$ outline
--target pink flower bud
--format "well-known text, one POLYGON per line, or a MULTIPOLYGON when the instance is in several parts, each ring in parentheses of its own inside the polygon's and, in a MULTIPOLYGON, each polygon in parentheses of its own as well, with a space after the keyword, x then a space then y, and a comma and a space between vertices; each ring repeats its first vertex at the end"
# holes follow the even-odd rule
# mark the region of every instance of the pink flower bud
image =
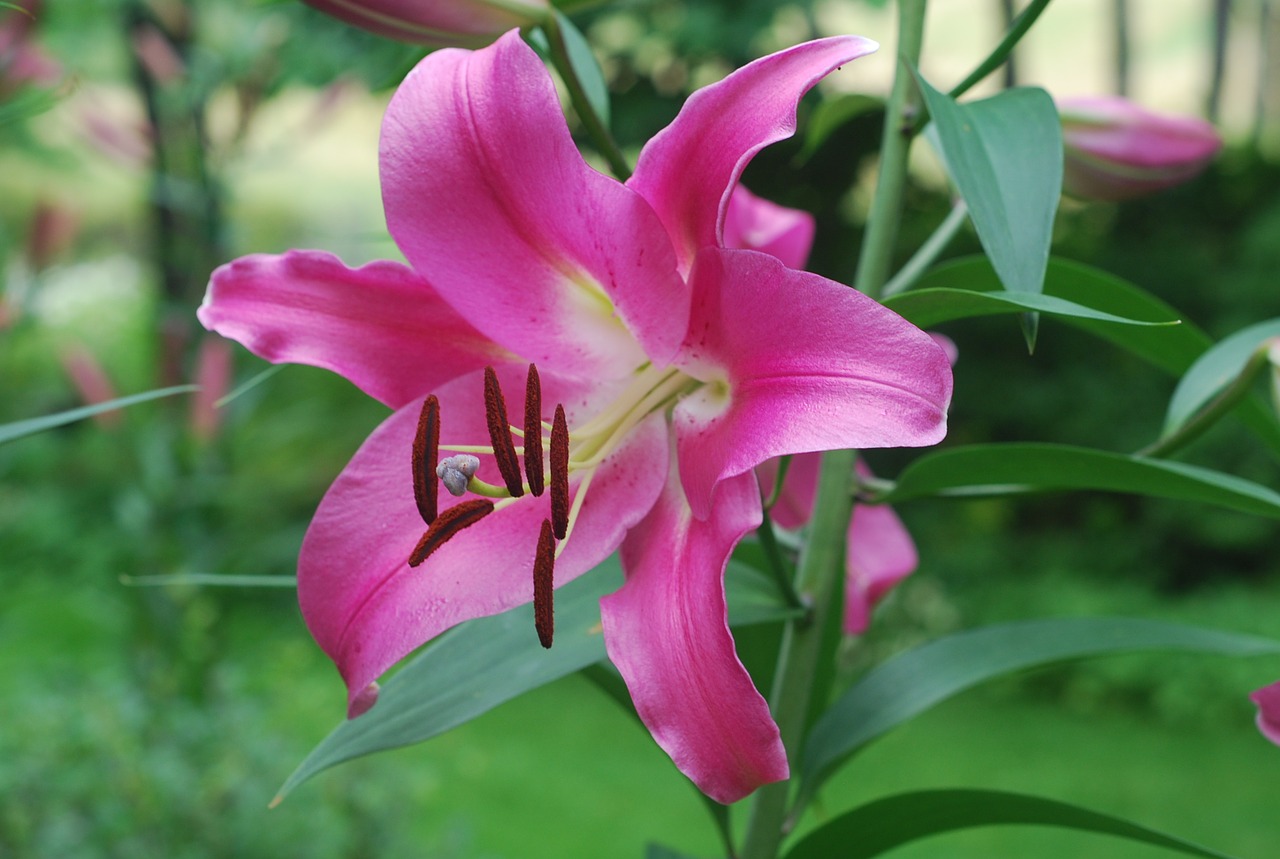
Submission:
POLYGON ((368 31, 397 40, 426 45, 482 46, 507 30, 537 23, 545 17, 550 7, 548 0, 303 0, 310 6, 368 31))
POLYGON ((1263 736, 1280 746, 1280 682, 1276 682, 1253 692, 1250 697, 1258 709, 1256 720, 1257 725, 1263 736))
POLYGON ((1127 200, 1182 183, 1198 175, 1221 148, 1222 140, 1212 125, 1198 118, 1169 116, 1153 113, 1120 97, 1099 96, 1062 99, 1057 102, 1064 135, 1064 191, 1078 198, 1107 201, 1127 200))

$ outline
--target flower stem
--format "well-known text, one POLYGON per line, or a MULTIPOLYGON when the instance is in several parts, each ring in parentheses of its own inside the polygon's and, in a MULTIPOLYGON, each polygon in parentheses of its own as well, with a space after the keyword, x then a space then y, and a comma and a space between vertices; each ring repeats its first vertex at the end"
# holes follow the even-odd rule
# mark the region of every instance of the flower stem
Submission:
POLYGON ((599 114, 595 110, 573 65, 557 13, 552 13, 542 26, 548 38, 551 60, 566 86, 570 99, 575 111, 596 147, 608 163, 611 171, 618 180, 625 181, 631 176, 632 170, 621 150, 599 114))
POLYGON ((964 201, 959 198, 948 215, 935 231, 884 287, 881 293, 881 298, 887 298, 909 289, 934 262, 954 237, 967 219, 968 209, 964 201))
MULTIPOLYGON (((797 578, 798 592, 812 600, 812 611, 808 616, 789 622, 785 628, 774 685, 769 701, 795 773, 806 736, 814 683, 823 654, 824 627, 833 608, 840 606, 845 536, 852 509, 851 490, 857 451, 841 450, 824 453, 810 534, 802 553, 797 578)), ((926 0, 900 0, 898 6, 899 52, 904 62, 899 64, 885 119, 878 182, 854 286, 876 299, 888 275, 902 205, 913 116, 919 96, 907 66, 917 63, 922 45, 926 0)), ((741 859, 776 859, 786 833, 791 781, 761 787, 752 807, 741 859)))
POLYGON ((793 581, 793 574, 789 565, 784 558, 776 537, 772 520, 767 507, 762 510, 762 522, 756 532, 772 575, 788 607, 807 610, 808 606, 796 590, 793 581))
POLYGON ((1270 363, 1269 344, 1264 344, 1253 353, 1240 372, 1217 396, 1192 418, 1184 423, 1176 431, 1137 451, 1134 455, 1144 457, 1165 457, 1179 450, 1200 436, 1237 405, 1250 391, 1258 376, 1266 370, 1270 363))
POLYGON ((1049 0, 1034 0, 1015 20, 1004 38, 984 61, 960 83, 949 92, 950 97, 958 98, 1004 63, 1014 48, 1048 5, 1049 0))

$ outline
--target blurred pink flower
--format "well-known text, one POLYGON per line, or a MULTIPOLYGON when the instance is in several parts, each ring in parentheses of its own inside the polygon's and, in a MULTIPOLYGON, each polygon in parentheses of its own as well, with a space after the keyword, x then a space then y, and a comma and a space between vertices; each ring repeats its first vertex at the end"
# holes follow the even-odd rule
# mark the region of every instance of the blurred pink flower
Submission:
POLYGON ((439 46, 478 46, 489 42, 509 29, 538 23, 545 18, 550 9, 549 0, 303 0, 309 5, 327 14, 379 35, 406 42, 439 46))
MULTIPOLYGON (((102 364, 87 346, 76 344, 62 350, 59 354, 59 358, 67 375, 85 403, 92 405, 110 401, 118 396, 116 389, 102 364)), ((113 428, 119 425, 122 419, 122 412, 116 409, 96 413, 92 418, 101 428, 113 428)))
POLYGON ((723 248, 720 238, 727 198, 754 152, 793 133, 797 101, 823 75, 876 47, 856 36, 815 41, 764 58, 691 96, 676 120, 643 148, 633 178, 623 185, 589 168, 572 141, 550 75, 514 31, 484 50, 433 52, 407 77, 388 107, 381 138, 382 188, 388 228, 410 265, 379 261, 353 271, 329 254, 307 251, 245 257, 215 271, 200 321, 267 359, 328 366, 396 410, 355 455, 320 503, 299 558, 299 599, 310 630, 345 678, 351 717, 372 705, 372 682, 412 650, 455 624, 533 601, 539 639, 551 643, 551 592, 619 550, 626 583, 600 603, 605 645, 654 739, 706 794, 726 804, 788 774, 786 756, 767 705, 738 659, 727 623, 722 574, 735 543, 762 521, 755 466, 772 457, 815 450, 932 444, 943 436, 952 375, 944 353, 924 332, 852 289, 784 266, 770 254, 723 248), (500 390, 515 392, 524 448, 513 448, 500 390), (455 498, 439 498, 435 451, 469 454, 441 460, 437 472, 455 498), (558 404, 547 444, 543 404, 558 404))
POLYGON ((1250 697, 1258 708, 1256 720, 1257 725, 1262 734, 1273 743, 1280 745, 1280 681, 1254 691, 1250 697))
POLYGON ((1157 114, 1117 96, 1067 98, 1056 100, 1064 136, 1064 192, 1079 198, 1106 201, 1121 201, 1152 193, 1187 181, 1200 173, 1220 150, 1222 141, 1214 127, 1203 119, 1157 114))
POLYGON ((62 66, 34 42, 33 33, 43 6, 42 0, 17 0, 15 8, 0 8, 0 94, 8 93, 25 84, 48 86, 58 82, 62 74, 62 66))
POLYGON ((229 391, 232 374, 232 354, 230 342, 222 338, 206 335, 201 341, 197 354, 194 383, 200 387, 191 400, 190 427, 196 439, 207 442, 216 436, 220 426, 221 414, 216 403, 229 391))

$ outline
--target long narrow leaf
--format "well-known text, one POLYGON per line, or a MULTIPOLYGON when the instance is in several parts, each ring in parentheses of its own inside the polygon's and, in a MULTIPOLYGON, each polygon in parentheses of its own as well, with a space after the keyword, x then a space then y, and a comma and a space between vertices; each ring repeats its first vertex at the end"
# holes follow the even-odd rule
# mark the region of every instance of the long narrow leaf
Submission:
POLYGON ((1060 316, 1073 317, 1117 324, 1145 326, 1177 324, 1177 320, 1155 321, 1133 319, 1109 313, 1049 295, 1006 291, 983 292, 951 288, 930 288, 901 293, 886 300, 884 304, 919 327, 925 328, 964 318, 1034 311, 1060 316))
POLYGON ((904 793, 872 801, 837 818, 803 838, 786 855, 786 859, 870 859, 912 841, 943 833, 989 825, 1036 825, 1060 827, 1126 839, 1210 859, 1232 859, 1228 855, 1126 820, 1052 799, 1001 791, 969 789, 941 789, 904 793))
POLYGON ((881 735, 948 698, 988 680, 1018 671, 1083 657, 1147 650, 1169 650, 1240 656, 1280 653, 1280 642, 1253 636, 1140 619, 1108 618, 1055 618, 994 625, 942 638, 896 656, 872 670, 837 700, 815 725, 804 748, 801 765, 802 795, 807 800, 842 761, 881 735))
POLYGON ((5 443, 30 435, 89 418, 98 414, 169 396, 197 391, 199 387, 191 384, 154 390, 45 416, 0 425, 0 443, 5 443))
POLYGON ((621 585, 621 569, 615 555, 604 564, 556 591, 556 634, 553 648, 542 649, 535 634, 532 605, 521 606, 496 616, 476 619, 448 631, 416 656, 383 686, 377 704, 361 717, 341 722, 304 760, 280 788, 275 803, 313 775, 346 760, 383 750, 421 742, 462 724, 523 693, 572 673, 606 657, 599 622, 599 598, 621 585))
POLYGON ((935 495, 981 495, 1070 489, 1102 490, 1205 503, 1273 518, 1280 518, 1280 495, 1265 486, 1228 474, 1179 462, 1127 455, 1068 445, 1033 443, 1010 443, 965 446, 926 454, 910 464, 899 477, 897 485, 880 500, 890 502, 935 495))
POLYGON ((1267 341, 1280 336, 1280 319, 1273 319, 1246 328, 1226 338, 1205 351, 1183 375, 1171 398, 1162 435, 1172 434, 1238 376, 1255 351, 1267 341))

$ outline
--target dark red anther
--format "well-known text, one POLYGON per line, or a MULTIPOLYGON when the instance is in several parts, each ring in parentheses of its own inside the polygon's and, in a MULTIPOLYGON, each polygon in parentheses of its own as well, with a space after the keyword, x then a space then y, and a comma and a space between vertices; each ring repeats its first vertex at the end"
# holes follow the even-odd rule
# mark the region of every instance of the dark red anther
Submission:
POLYGON ((569 437, 566 418, 563 406, 558 404, 555 412, 550 440, 551 520, 555 535, 558 540, 564 540, 567 533, 570 506, 568 469, 569 455, 569 437))
POLYGON ((487 424, 496 463, 509 493, 513 497, 521 497, 524 492, 519 462, 511 436, 505 403, 496 374, 492 367, 485 367, 485 400, 487 424))
POLYGON ((537 547, 533 571, 535 627, 542 647, 549 649, 552 645, 554 632, 554 568, 555 546, 552 533, 552 523, 548 520, 543 520, 537 547))
POLYGON ((524 433, 524 463, 525 473, 532 495, 541 496, 544 490, 543 455, 541 443, 542 434, 541 415, 541 390, 539 374, 535 365, 530 363, 527 378, 525 400, 524 433))
POLYGON ((421 564, 437 549, 460 531, 476 523, 493 511, 494 503, 487 499, 476 499, 460 503, 443 511, 430 525, 428 529, 410 555, 408 561, 409 566, 415 567, 421 564))
POLYGON ((424 522, 430 526, 437 516, 438 484, 434 468, 438 457, 440 422, 440 409, 437 397, 431 394, 424 402, 420 415, 412 450, 412 472, 414 497, 417 508, 424 522))

